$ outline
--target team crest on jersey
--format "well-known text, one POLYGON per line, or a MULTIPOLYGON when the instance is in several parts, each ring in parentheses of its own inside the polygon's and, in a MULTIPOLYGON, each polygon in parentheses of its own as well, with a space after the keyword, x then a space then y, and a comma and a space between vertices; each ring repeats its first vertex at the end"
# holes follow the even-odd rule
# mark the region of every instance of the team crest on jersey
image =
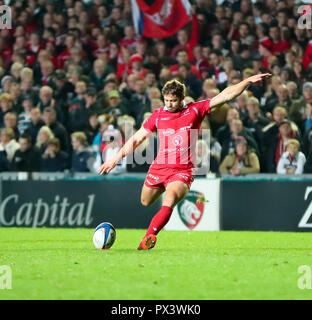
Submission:
POLYGON ((182 136, 178 135, 176 135, 173 139, 173 141, 172 139, 174 145, 177 146, 181 146, 183 142, 183 140, 182 136))
POLYGON ((205 202, 199 201, 199 199, 203 197, 203 193, 197 191, 191 190, 188 194, 177 206, 178 213, 181 219, 185 226, 191 230, 195 228, 198 225, 202 218, 204 210, 205 202))

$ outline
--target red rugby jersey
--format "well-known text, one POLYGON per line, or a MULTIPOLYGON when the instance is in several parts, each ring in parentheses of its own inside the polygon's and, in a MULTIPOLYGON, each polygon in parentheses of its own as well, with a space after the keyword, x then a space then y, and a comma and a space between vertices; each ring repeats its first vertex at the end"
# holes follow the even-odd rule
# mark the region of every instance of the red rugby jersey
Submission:
POLYGON ((157 131, 159 139, 159 148, 157 156, 151 165, 156 169, 159 167, 170 167, 178 169, 186 169, 194 167, 195 159, 196 142, 198 138, 199 129, 202 121, 204 119, 205 115, 210 113, 210 99, 197 102, 192 102, 184 106, 181 111, 173 113, 168 111, 166 107, 158 109, 146 120, 143 126, 146 130, 153 132, 157 131))

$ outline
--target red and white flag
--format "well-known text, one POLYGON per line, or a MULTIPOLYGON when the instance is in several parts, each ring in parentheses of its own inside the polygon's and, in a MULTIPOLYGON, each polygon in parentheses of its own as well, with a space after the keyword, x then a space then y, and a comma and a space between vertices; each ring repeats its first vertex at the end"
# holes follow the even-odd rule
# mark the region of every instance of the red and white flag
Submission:
POLYGON ((152 5, 148 5, 145 0, 131 0, 132 4, 133 21, 137 32, 144 37, 157 38, 163 38, 168 37, 174 34, 178 31, 191 20, 191 6, 188 0, 156 0, 152 5))

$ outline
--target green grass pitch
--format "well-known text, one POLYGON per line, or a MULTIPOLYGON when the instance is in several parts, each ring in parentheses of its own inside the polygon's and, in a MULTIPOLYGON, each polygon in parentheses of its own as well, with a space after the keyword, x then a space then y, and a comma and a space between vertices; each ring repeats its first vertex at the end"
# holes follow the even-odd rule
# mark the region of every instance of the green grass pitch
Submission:
POLYGON ((12 289, 0 289, 0 299, 100 299, 119 300, 172 299, 176 300, 229 299, 312 299, 312 290, 298 288, 298 267, 302 265, 312 266, 312 233, 248 232, 184 232, 162 231, 159 235, 156 247, 149 251, 136 251, 138 244, 144 234, 144 230, 135 230, 117 229, 116 242, 110 250, 100 251, 95 249, 92 242, 93 229, 54 229, 0 228, 0 265, 9 265, 12 270, 12 289))

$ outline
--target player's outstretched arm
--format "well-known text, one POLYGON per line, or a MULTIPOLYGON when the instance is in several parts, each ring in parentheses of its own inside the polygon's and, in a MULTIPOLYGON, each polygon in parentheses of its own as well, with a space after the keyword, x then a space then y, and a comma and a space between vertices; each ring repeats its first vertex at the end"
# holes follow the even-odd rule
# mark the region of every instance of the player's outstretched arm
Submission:
POLYGON ((107 174, 115 167, 120 160, 134 151, 146 138, 146 137, 151 133, 142 126, 125 144, 115 156, 104 163, 101 166, 98 170, 98 173, 102 175, 107 174))
POLYGON ((265 73, 263 74, 258 74, 250 77, 242 81, 235 85, 230 86, 226 88, 213 98, 211 99, 210 103, 210 107, 211 111, 213 111, 217 108, 221 106, 225 103, 232 100, 238 96, 251 84, 255 84, 261 82, 264 78, 269 77, 272 75, 269 73, 265 73))

